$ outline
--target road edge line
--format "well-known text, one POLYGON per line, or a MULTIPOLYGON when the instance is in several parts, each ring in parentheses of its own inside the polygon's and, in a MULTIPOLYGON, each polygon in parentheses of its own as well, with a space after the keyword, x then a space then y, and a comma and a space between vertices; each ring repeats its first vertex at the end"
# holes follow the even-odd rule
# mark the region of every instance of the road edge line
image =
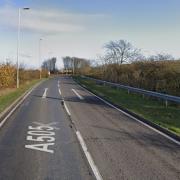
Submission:
MULTIPOLYGON (((74 80, 77 84, 78 85, 82 88, 86 90, 88 92, 93 95, 97 98, 104 102, 106 104, 120 112, 132 119, 138 122, 148 128, 156 132, 164 137, 178 145, 180 145, 180 142, 172 137, 163 132, 152 126, 138 119, 132 115, 126 112, 115 106, 109 102, 100 97, 92 92, 86 87, 86 88, 82 86, 82 85, 78 83, 74 80)), ((162 128, 161 126, 160 128, 162 128)))
POLYGON ((18 98, 9 106, 0 114, 0 127, 1 129, 7 120, 15 111, 23 102, 29 95, 33 90, 43 82, 45 81, 40 81, 40 82, 36 84, 31 88, 28 90, 18 98))

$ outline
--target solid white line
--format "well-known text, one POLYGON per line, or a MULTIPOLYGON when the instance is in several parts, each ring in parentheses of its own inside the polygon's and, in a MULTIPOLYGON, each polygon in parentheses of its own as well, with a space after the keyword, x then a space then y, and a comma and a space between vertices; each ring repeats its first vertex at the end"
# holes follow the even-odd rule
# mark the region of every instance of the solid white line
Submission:
POLYGON ((47 94, 47 92, 48 88, 45 88, 45 90, 43 94, 42 98, 46 98, 47 94))
POLYGON ((72 90, 79 98, 79 99, 83 100, 84 98, 80 95, 73 89, 72 90))
POLYGON ((66 110, 66 112, 67 112, 69 116, 71 116, 70 112, 65 103, 64 101, 64 106, 66 110))
POLYGON ((83 138, 81 135, 82 134, 78 131, 76 131, 76 134, 80 144, 85 155, 94 174, 94 175, 96 178, 96 180, 103 180, 103 179, 96 165, 95 166, 95 162, 93 160, 91 155, 88 151, 87 147, 83 138))
POLYGON ((61 95, 62 94, 60 88, 59 89, 59 94, 61 95))
POLYGON ((34 89, 34 88, 30 90, 22 99, 9 113, 8 114, 0 123, 0 128, 3 126, 6 121, 13 113, 22 103, 27 97, 34 89))
POLYGON ((142 124, 152 130, 158 133, 171 141, 172 141, 177 144, 180 145, 180 142, 176 140, 162 132, 158 130, 143 122, 139 120, 131 115, 116 107, 100 97, 89 91, 83 87, 79 85, 81 87, 91 94, 95 96, 95 97, 99 99, 111 107, 112 107, 120 112, 124 114, 132 119, 133 119, 138 122, 142 124))

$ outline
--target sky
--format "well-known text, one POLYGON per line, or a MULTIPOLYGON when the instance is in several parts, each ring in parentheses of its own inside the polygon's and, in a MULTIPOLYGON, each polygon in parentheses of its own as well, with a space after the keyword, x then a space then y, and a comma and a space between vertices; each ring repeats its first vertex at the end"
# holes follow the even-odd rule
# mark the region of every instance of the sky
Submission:
POLYGON ((15 63, 17 54, 17 35, 18 13, 18 9, 21 8, 21 22, 20 45, 20 62, 28 67, 39 67, 39 41, 40 43, 41 61, 53 56, 57 58, 58 69, 62 67, 62 57, 67 56, 75 56, 90 59, 97 59, 98 56, 104 53, 103 45, 111 40, 118 40, 123 39, 128 41, 141 50, 147 56, 151 54, 162 53, 167 53, 171 54, 176 58, 180 58, 180 0, 0 0, 0 62, 5 62, 10 60, 15 63), (31 10, 22 10, 23 7, 29 7, 31 10))

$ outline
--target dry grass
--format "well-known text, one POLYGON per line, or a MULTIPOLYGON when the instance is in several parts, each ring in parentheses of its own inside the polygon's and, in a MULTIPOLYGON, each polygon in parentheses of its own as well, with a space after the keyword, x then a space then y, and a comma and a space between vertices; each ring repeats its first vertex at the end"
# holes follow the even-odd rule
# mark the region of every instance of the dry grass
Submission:
POLYGON ((17 89, 15 88, 4 88, 6 89, 1 89, 0 92, 0 96, 3 96, 15 91, 17 89))

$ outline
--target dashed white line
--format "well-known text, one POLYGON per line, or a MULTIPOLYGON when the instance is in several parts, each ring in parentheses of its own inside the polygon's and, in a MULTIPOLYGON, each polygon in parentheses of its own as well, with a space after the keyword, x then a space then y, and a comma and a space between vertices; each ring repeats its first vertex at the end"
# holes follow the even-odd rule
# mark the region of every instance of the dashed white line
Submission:
POLYGON ((60 81, 58 79, 58 89, 60 86, 60 81))
POLYGON ((60 88, 59 89, 59 94, 61 95, 62 94, 60 88))
POLYGON ((83 100, 84 98, 75 91, 77 90, 72 89, 73 92, 77 95, 79 99, 83 100))
POLYGON ((47 92, 48 88, 45 88, 42 98, 46 98, 47 94, 47 92))
POLYGON ((93 160, 91 155, 88 151, 87 147, 83 138, 81 135, 82 134, 78 131, 76 131, 76 134, 80 144, 86 157, 93 172, 95 177, 96 177, 96 180, 103 180, 103 179, 96 165, 95 166, 95 162, 93 160))

